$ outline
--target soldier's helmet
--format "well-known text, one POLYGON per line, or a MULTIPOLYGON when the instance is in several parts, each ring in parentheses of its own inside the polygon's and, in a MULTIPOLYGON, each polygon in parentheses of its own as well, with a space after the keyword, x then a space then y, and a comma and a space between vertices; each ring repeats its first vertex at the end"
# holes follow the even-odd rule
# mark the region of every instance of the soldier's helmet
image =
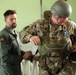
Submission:
POLYGON ((58 15, 64 17, 69 17, 71 15, 72 11, 72 7, 71 6, 67 1, 63 0, 59 0, 57 1, 52 5, 51 9, 51 13, 55 15, 58 15))

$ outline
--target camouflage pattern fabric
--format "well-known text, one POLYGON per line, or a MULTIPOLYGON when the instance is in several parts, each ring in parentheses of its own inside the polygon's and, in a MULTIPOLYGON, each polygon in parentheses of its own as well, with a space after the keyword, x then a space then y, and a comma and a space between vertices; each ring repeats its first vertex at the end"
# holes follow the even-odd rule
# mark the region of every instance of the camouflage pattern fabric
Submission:
POLYGON ((35 22, 34 22, 31 24, 25 27, 24 28, 20 33, 20 38, 23 43, 28 43, 29 41, 29 37, 35 35, 39 36, 41 40, 41 44, 39 45, 38 50, 40 54, 41 58, 40 59, 42 60, 39 65, 40 69, 42 69, 42 73, 39 75, 45 75, 45 72, 47 73, 46 75, 55 75, 55 74, 57 70, 58 68, 58 70, 61 69, 61 71, 57 74, 60 75, 76 75, 73 73, 75 73, 73 69, 73 67, 70 59, 68 59, 66 63, 62 69, 63 64, 65 61, 65 59, 63 59, 70 55, 71 51, 71 49, 72 43, 70 39, 70 35, 75 34, 76 34, 74 31, 75 29, 76 31, 76 23, 73 22, 69 20, 63 25, 65 26, 55 25, 53 24, 51 20, 49 24, 49 21, 44 19, 40 19, 38 20, 35 22), (50 73, 47 71, 47 67, 49 68, 51 72, 50 73), (53 74, 50 74, 51 73, 53 74))

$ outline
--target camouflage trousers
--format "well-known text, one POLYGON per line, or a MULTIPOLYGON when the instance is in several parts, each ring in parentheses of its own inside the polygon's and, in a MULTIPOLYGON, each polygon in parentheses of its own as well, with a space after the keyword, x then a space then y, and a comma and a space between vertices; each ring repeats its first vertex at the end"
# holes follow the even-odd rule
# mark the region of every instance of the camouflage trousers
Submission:
MULTIPOLYGON (((60 71, 58 74, 59 75, 76 75, 76 72, 75 74, 76 70, 76 63, 74 63, 74 64, 69 61, 67 61, 64 66, 60 71)), ((46 68, 45 64, 41 62, 39 65, 39 75, 50 75, 47 70, 48 69, 44 69, 46 68)), ((56 64, 50 64, 49 66, 54 66, 56 64)), ((54 75, 58 75, 56 74, 51 74, 54 75)), ((52 69, 54 67, 50 68, 52 69)), ((47 65, 48 65, 48 64, 47 63, 47 65)), ((59 68, 59 65, 58 66, 59 68)))

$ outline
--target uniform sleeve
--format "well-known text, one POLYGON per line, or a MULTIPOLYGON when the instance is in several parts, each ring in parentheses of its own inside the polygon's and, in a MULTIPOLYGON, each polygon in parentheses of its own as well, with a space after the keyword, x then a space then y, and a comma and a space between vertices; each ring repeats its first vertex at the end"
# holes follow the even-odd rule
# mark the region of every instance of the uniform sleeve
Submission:
POLYGON ((76 23, 72 21, 69 20, 67 23, 68 25, 68 33, 69 35, 74 34, 76 34, 75 30, 76 32, 76 23))
POLYGON ((69 20, 68 23, 68 34, 69 34, 72 41, 72 44, 75 44, 76 42, 76 23, 72 21, 69 20))
POLYGON ((39 19, 37 20, 31 24, 23 28, 23 29, 19 34, 20 39, 23 44, 24 42, 24 44, 29 42, 29 38, 34 35, 37 36, 41 36, 42 35, 41 31, 44 30, 42 28, 44 24, 43 21, 44 23, 44 19, 39 19))
POLYGON ((29 42, 29 38, 32 36, 35 31, 35 22, 25 27, 19 32, 19 36, 22 43, 24 43, 24 44, 29 42))
POLYGON ((16 64, 21 62, 23 58, 21 58, 23 57, 17 54, 13 54, 11 51, 11 47, 9 43, 9 38, 4 36, 0 36, 3 40, 0 40, 0 56, 4 63, 15 64, 16 62, 16 64))

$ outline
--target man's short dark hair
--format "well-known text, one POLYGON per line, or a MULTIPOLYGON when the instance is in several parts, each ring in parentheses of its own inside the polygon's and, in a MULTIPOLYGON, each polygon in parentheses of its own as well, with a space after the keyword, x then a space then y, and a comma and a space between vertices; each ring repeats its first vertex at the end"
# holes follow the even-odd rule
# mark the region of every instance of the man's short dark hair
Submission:
POLYGON ((16 14, 16 11, 14 10, 8 10, 3 14, 5 18, 10 15, 16 14))

